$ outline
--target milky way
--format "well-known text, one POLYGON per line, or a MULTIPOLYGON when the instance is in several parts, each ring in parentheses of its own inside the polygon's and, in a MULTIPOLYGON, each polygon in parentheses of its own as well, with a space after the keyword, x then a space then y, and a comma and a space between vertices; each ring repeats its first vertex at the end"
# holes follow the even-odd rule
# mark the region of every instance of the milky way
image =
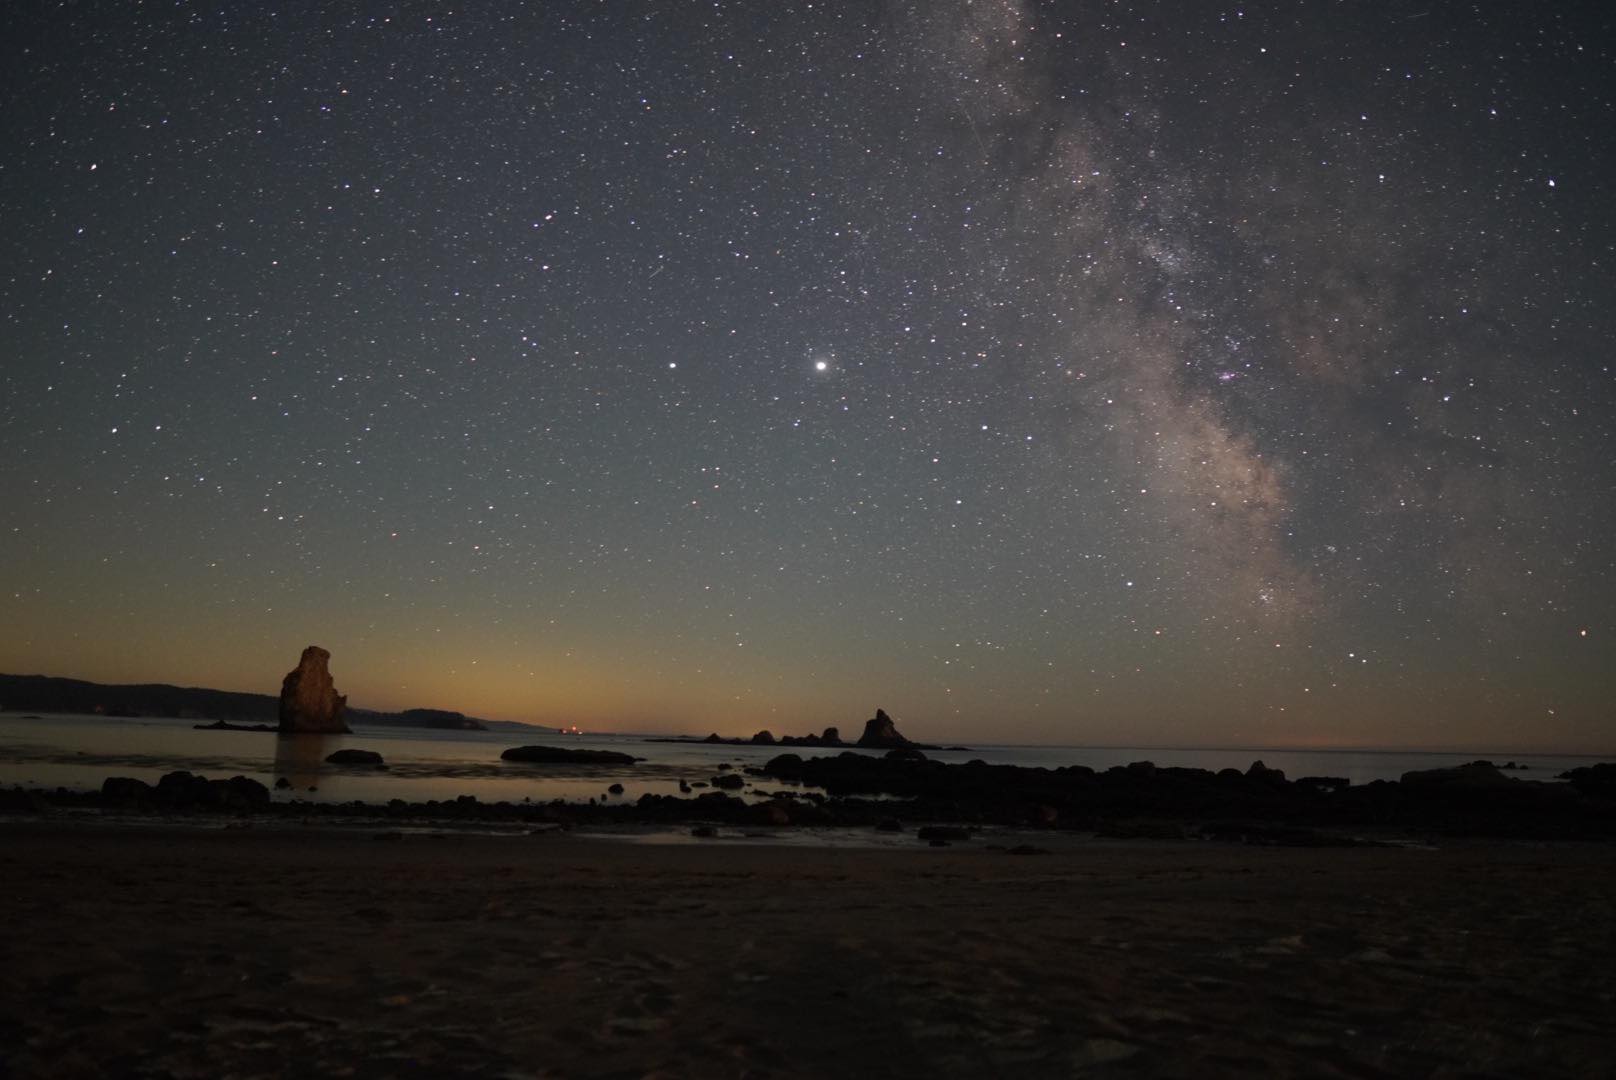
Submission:
POLYGON ((320 642, 353 701, 624 730, 805 731, 887 710, 924 738, 1117 744, 1398 745, 1608 750, 1616 738, 1615 498, 1612 18, 1568 9, 1478 11, 1471 6, 927 3, 876 5, 536 5, 453 12, 413 5, 252 12, 94 4, 30 11, 5 44, 0 301, 1 670, 270 690, 304 644, 320 642))

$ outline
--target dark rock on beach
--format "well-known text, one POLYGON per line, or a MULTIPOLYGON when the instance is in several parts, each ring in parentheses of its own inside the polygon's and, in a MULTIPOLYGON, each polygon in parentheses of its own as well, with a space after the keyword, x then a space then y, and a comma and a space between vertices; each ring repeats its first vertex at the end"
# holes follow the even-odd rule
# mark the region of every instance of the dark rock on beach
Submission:
POLYGON ((155 790, 150 784, 138 779, 126 777, 108 777, 104 780, 101 790, 102 797, 107 800, 121 803, 146 801, 153 797, 155 790))
POLYGON ((343 719, 346 697, 337 693, 328 669, 330 652, 312 644, 304 650, 297 667, 284 677, 279 704, 279 731, 284 734, 299 733, 348 733, 349 729, 343 719))
POLYGON ((382 755, 375 751, 353 748, 337 750, 325 758, 326 763, 347 766, 385 768, 385 763, 382 755))
POLYGON ((1601 763, 1588 766, 1575 768, 1559 774, 1558 778, 1569 781, 1572 787, 1584 794, 1610 800, 1616 800, 1616 763, 1601 763))
POLYGON ((225 780, 213 780, 185 771, 176 771, 163 775, 151 794, 157 803, 167 808, 184 810, 191 809, 253 810, 270 805, 269 789, 257 781, 238 775, 225 780))
POLYGON ((1281 786, 1287 782, 1283 771, 1267 767, 1261 760, 1255 760, 1246 772, 1246 778, 1266 784, 1281 786))
POLYGON ((629 754, 613 751, 541 746, 524 746, 507 749, 501 755, 502 760, 523 763, 549 764, 627 765, 642 760, 629 754))
POLYGON ((731 772, 714 776, 711 780, 712 787, 725 790, 739 790, 745 786, 745 781, 743 777, 731 772))
POLYGON ((1344 789, 1350 786, 1350 779, 1342 777, 1308 776, 1299 778, 1295 781, 1296 785, 1312 789, 1326 794, 1344 789))
POLYGON ((1407 772, 1402 775, 1401 782, 1406 786, 1423 789, 1456 787, 1465 789, 1490 788, 1519 783, 1511 778, 1504 776, 1491 762, 1477 761, 1460 766, 1407 772))

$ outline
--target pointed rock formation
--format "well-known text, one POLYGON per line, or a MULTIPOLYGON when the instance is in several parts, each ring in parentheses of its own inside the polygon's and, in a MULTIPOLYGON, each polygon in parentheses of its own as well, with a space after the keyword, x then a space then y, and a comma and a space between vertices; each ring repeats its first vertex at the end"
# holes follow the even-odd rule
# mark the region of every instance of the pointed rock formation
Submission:
POLYGON ((298 667, 284 677, 280 698, 278 731, 282 734, 305 733, 349 733, 343 718, 346 698, 335 691, 332 678, 328 670, 329 651, 312 644, 303 651, 298 667))
POLYGON ((877 709, 876 716, 866 722, 864 731, 856 745, 865 748, 896 748, 910 745, 908 740, 899 733, 890 717, 881 709, 877 709))

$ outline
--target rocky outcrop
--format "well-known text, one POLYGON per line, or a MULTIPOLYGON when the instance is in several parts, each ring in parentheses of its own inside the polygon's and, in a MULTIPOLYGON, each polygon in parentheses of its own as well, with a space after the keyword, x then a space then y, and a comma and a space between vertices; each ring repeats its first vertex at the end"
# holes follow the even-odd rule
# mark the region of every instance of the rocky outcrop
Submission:
POLYGON ((1402 785, 1415 790, 1452 789, 1468 790, 1495 789, 1507 785, 1514 785, 1520 782, 1505 776, 1490 762, 1478 761, 1458 766, 1406 772, 1401 777, 1402 785))
POLYGON ((1575 789, 1587 795, 1607 799, 1616 800, 1616 763, 1600 763, 1590 766, 1574 768, 1558 775, 1559 779, 1568 780, 1575 789))
POLYGON ((754 734, 749 742, 754 745, 775 745, 776 741, 771 732, 765 729, 754 734))
POLYGON ((909 741, 899 733, 894 723, 884 711, 878 708, 874 717, 866 722, 864 731, 856 745, 863 748, 896 748, 910 745, 909 741))
POLYGON ((252 812, 268 806, 270 798, 268 789, 258 781, 238 775, 225 780, 213 780, 185 771, 175 771, 162 776, 155 787, 137 779, 122 777, 108 777, 103 784, 101 794, 106 801, 118 804, 154 805, 168 810, 186 810, 199 809, 252 812))
POLYGON ((611 751, 541 746, 522 746, 508 749, 501 754, 502 760, 523 763, 552 764, 629 765, 641 760, 629 754, 611 751))
POLYGON ((123 777, 108 777, 104 780, 101 790, 102 797, 111 802, 138 802, 147 800, 153 797, 155 789, 149 783, 135 778, 123 777))
POLYGON ((1283 786, 1286 782, 1284 771, 1267 767, 1260 759, 1254 761, 1245 774, 1248 779, 1262 783, 1277 786, 1283 786))
POLYGON ((317 733, 349 733, 343 715, 347 697, 336 693, 328 668, 330 654, 326 649, 311 645, 304 650, 297 667, 284 677, 279 704, 279 733, 284 734, 317 733))

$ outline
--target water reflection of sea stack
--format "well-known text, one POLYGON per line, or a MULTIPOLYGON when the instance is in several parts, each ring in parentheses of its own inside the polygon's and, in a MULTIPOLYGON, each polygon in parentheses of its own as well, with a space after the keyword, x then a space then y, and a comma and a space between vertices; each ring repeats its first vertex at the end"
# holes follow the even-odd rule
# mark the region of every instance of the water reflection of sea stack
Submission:
POLYGON ((277 739, 274 768, 277 780, 284 779, 294 791, 304 791, 316 788, 320 784, 323 763, 328 747, 334 742, 320 733, 289 734, 277 739))

